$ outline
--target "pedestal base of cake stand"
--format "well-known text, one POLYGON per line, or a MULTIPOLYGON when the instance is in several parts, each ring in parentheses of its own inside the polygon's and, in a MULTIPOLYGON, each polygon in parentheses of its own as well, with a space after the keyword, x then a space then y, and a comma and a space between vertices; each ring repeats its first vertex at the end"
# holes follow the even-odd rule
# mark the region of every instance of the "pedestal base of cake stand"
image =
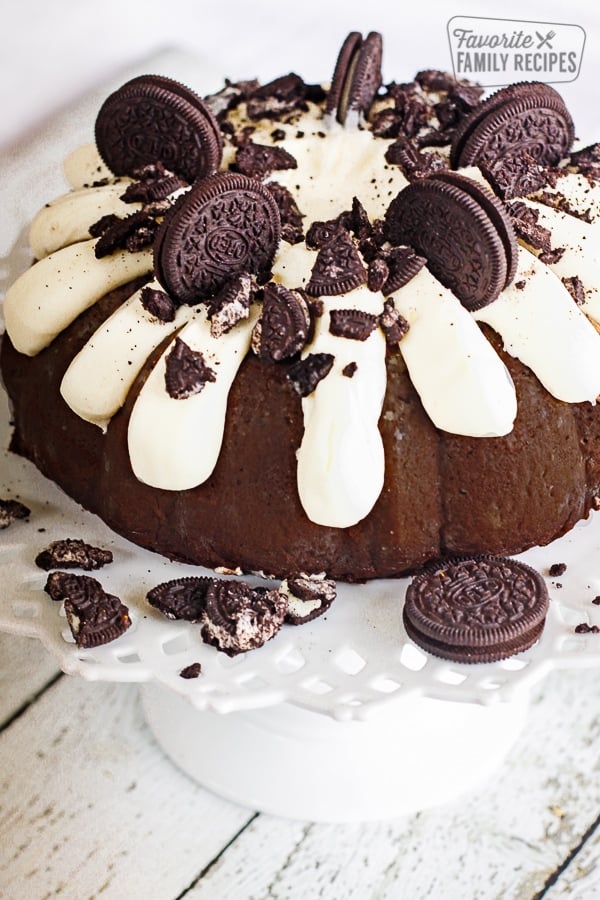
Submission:
POLYGON ((270 707, 222 714, 198 710, 184 697, 154 682, 140 687, 146 718, 157 741, 172 761, 204 787, 229 800, 249 808, 286 818, 327 822, 353 822, 393 818, 449 802, 485 781, 500 765, 524 726, 527 712, 527 696, 490 706, 409 696, 371 715, 366 721, 342 721, 286 703, 270 707))

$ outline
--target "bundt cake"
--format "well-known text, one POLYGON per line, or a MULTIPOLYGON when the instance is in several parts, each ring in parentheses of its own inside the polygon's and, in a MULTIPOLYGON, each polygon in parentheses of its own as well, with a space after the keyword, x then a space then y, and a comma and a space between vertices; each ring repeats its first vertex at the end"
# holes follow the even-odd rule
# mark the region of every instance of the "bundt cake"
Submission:
POLYGON ((381 35, 351 33, 339 52, 330 86, 311 85, 292 73, 267 84, 227 82, 219 93, 203 98, 175 81, 154 74, 135 78, 106 99, 97 116, 95 143, 75 151, 65 166, 71 191, 43 208, 30 227, 34 263, 5 294, 1 368, 15 423, 11 447, 126 538, 174 560, 283 577, 296 573, 321 573, 348 582, 402 574, 456 554, 513 554, 563 535, 596 504, 600 489, 600 348, 599 153, 596 146, 575 149, 572 119, 555 89, 537 83, 516 84, 482 100, 482 88, 434 70, 421 71, 412 82, 381 84, 381 35))

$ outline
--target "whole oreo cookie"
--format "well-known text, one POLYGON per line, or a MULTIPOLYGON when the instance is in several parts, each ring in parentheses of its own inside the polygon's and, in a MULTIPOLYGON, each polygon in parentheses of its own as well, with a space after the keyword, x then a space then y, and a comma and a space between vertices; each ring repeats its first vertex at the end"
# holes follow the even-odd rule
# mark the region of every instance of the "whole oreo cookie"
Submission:
POLYGON ((549 603, 547 587, 540 573, 516 560, 494 555, 468 558, 460 557, 430 567, 412 579, 407 590, 403 616, 406 632, 419 646, 436 656, 464 663, 493 662, 526 650, 538 640, 543 630, 549 603))
POLYGON ((492 192, 479 184, 472 179, 453 171, 446 170, 435 174, 430 177, 455 185, 464 190, 483 208, 495 226, 504 246, 507 262, 507 274, 505 286, 513 280, 517 269, 519 247, 511 221, 505 206, 492 192))
POLYGON ((267 275, 280 240, 281 230, 278 207, 270 191, 256 179, 237 173, 219 173, 201 180, 170 210, 158 231, 154 246, 155 270, 165 289, 180 303, 192 303, 213 297, 235 275, 249 273, 263 277, 267 275))
POLYGON ((350 114, 355 114, 357 118, 366 115, 382 82, 381 66, 382 58, 382 38, 380 32, 370 32, 364 40, 359 32, 351 32, 344 41, 338 55, 331 84, 326 103, 326 113, 335 117, 340 124, 345 124, 350 114))
POLYGON ((476 310, 493 301, 512 278, 516 269, 517 251, 516 240, 509 220, 493 197, 475 182, 463 176, 449 175, 434 175, 413 182, 400 192, 390 205, 385 215, 385 234, 393 245, 407 244, 427 260, 428 267, 433 274, 458 297, 467 309, 476 310))
POLYGON ((147 75, 135 78, 123 85, 106 99, 97 116, 95 134, 98 151, 113 173, 117 175, 131 174, 135 170, 147 165, 158 162, 190 183, 217 170, 222 155, 222 142, 219 126, 211 110, 194 92, 178 82, 161 76, 147 75))
POLYGON ((348 34, 343 43, 338 54, 330 87, 326 101, 326 113, 343 121, 339 116, 341 115, 340 108, 345 82, 352 63, 362 43, 362 37, 360 33, 355 31, 348 34))
POLYGON ((574 139, 574 127, 572 119, 560 95, 548 85, 535 82, 528 82, 509 86, 496 92, 477 107, 462 122, 454 134, 451 149, 451 165, 456 168, 472 165, 482 165, 491 170, 508 160, 526 153, 540 164, 555 165, 567 155, 574 139))

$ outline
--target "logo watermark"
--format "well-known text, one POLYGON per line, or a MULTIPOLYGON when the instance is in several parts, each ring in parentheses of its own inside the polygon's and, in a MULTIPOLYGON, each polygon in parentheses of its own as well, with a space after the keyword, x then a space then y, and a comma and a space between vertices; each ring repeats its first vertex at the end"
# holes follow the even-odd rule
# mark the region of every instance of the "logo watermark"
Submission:
POLYGON ((457 16, 450 19, 447 26, 455 78, 466 78, 477 81, 485 86, 495 86, 517 81, 540 81, 548 83, 570 82, 579 76, 586 36, 583 28, 579 25, 477 17, 457 16))

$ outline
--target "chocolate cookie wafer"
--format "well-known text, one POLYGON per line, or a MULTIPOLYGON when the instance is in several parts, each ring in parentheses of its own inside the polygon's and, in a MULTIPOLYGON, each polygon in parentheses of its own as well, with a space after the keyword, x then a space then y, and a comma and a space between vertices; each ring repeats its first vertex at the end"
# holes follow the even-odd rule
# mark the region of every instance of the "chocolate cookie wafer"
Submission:
POLYGON ((455 168, 471 165, 483 165, 491 170, 504 159, 521 155, 525 152, 538 163, 554 165, 567 155, 574 139, 574 127, 572 119, 560 95, 549 85, 536 82, 529 82, 509 86, 497 91, 477 107, 462 122, 454 134, 451 147, 451 165, 455 168))
POLYGON ((408 586, 403 614, 404 625, 407 633, 414 642, 431 654, 458 662, 471 663, 496 661, 526 650, 538 640, 543 630, 549 603, 548 591, 542 576, 532 568, 514 559, 490 555, 469 558, 460 557, 427 567, 424 572, 414 577, 408 586))
POLYGON ((350 118, 358 119, 367 114, 382 82, 381 68, 382 56, 382 38, 380 32, 370 32, 364 40, 359 32, 351 32, 345 40, 339 52, 326 104, 326 113, 336 118, 343 125, 350 118))
POLYGON ((390 205, 385 215, 385 234, 393 245, 409 244, 417 253, 426 258, 428 267, 433 274, 458 297, 466 308, 473 310, 483 307, 495 299, 514 276, 517 257, 516 239, 509 220, 493 196, 475 182, 463 176, 434 175, 413 182, 400 192, 390 205))
POLYGON ((123 85, 106 99, 97 116, 95 134, 98 152, 115 175, 126 175, 146 165, 158 162, 190 183, 217 170, 222 155, 222 143, 219 126, 211 110, 194 92, 177 82, 161 76, 148 75, 135 78, 123 85))
POLYGON ((212 175, 197 182, 187 194, 179 199, 159 228, 154 245, 155 270, 161 282, 170 295, 180 303, 192 303, 209 299, 237 274, 248 273, 264 277, 268 272, 280 240, 281 228, 278 208, 271 192, 256 179, 237 173, 226 172, 212 175))

